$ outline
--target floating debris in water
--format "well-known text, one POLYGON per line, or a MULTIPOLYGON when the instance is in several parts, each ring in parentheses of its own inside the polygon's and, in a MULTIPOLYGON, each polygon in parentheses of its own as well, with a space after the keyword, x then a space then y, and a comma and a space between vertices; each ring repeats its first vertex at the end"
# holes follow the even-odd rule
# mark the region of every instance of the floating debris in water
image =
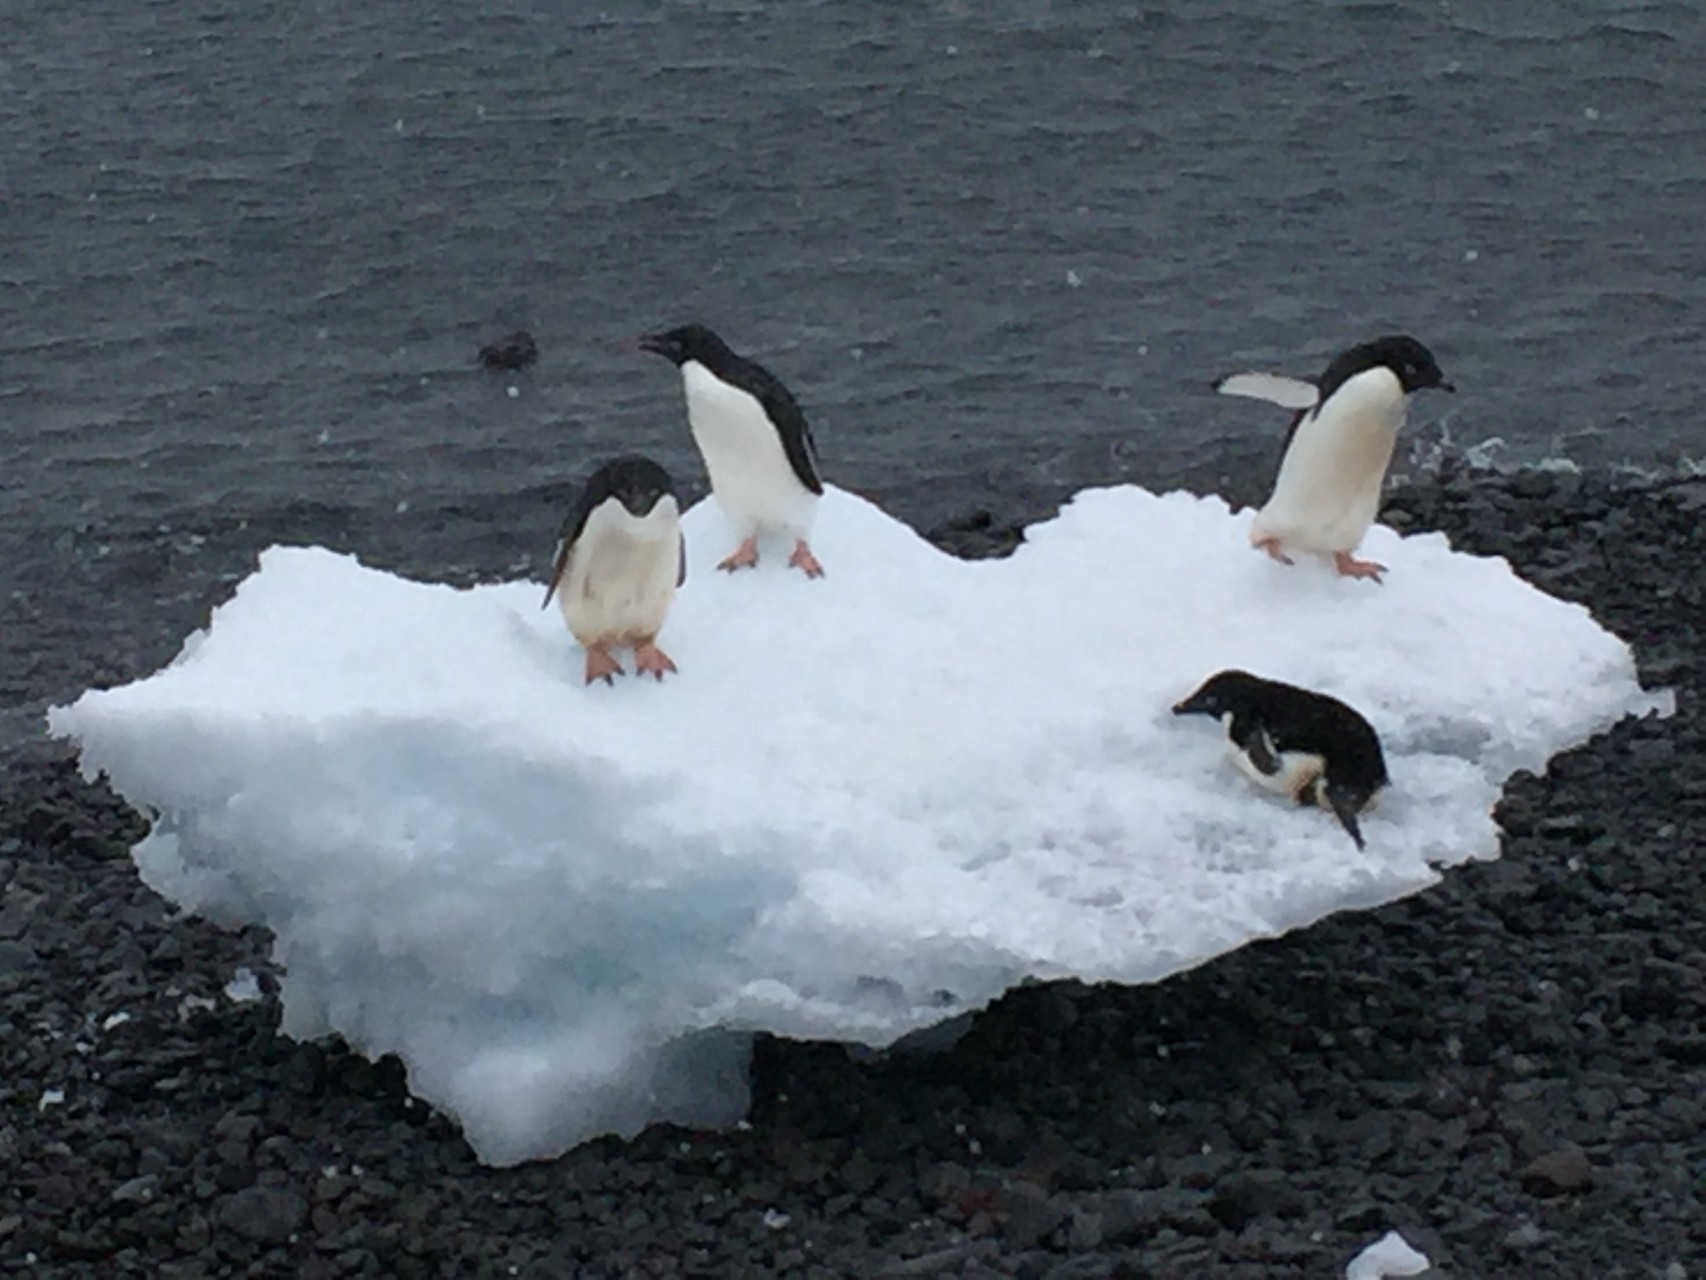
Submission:
POLYGON ((513 370, 526 367, 537 360, 538 352, 536 341, 530 333, 523 329, 518 329, 481 348, 479 354, 480 361, 487 368, 497 370, 513 370))

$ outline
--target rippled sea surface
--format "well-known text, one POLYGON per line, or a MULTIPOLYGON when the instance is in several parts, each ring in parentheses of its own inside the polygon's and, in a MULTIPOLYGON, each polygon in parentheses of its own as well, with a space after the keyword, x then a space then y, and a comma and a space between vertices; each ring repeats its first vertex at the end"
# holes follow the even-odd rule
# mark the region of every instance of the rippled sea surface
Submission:
POLYGON ((0 696, 0 742, 32 733, 42 702, 156 666, 270 541, 328 542, 380 564, 447 579, 523 572, 546 557, 568 487, 601 454, 638 447, 701 488, 673 369, 619 347, 640 330, 700 318, 784 377, 809 413, 828 475, 923 526, 975 504, 1018 515, 1100 481, 1259 489, 1285 415, 1206 392, 1215 375, 1250 365, 1314 374, 1339 347, 1383 331, 1408 330, 1430 344, 1461 392, 1418 401, 1412 431, 1423 444, 1505 441, 1499 459, 1668 468, 1706 455, 1700 384, 1706 323, 1706 18, 1697 4, 1607 0, 1270 4, 1265 0, 856 3, 377 4, 18 0, 0 58, 0 696), (507 378, 477 368, 478 346, 518 325, 538 336, 539 364, 507 378))

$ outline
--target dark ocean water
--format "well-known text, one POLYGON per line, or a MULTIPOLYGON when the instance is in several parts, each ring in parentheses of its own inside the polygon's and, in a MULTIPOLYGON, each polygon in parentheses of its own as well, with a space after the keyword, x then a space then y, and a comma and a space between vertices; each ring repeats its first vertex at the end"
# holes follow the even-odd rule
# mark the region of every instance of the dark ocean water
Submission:
POLYGON ((32 731, 42 702, 152 668, 272 540, 329 542, 382 564, 443 578, 521 572, 547 555, 566 486, 603 453, 639 447, 700 486, 673 369, 615 346, 638 331, 698 317, 783 376, 812 417, 827 474, 923 526, 976 503, 1016 514, 1100 481, 1260 488, 1284 415, 1206 393, 1213 376, 1249 364, 1313 373, 1342 345, 1397 328, 1424 338, 1461 391, 1417 403, 1414 439, 1461 448, 1499 437, 1501 461, 1666 468, 1706 456, 1698 383, 1706 331, 1706 15, 1686 3, 1268 3, 1264 0, 844 3, 378 4, 11 0, 0 68, 0 632, 0 743, 32 731), (478 345, 519 324, 538 335, 540 363, 507 379, 476 368, 478 345))

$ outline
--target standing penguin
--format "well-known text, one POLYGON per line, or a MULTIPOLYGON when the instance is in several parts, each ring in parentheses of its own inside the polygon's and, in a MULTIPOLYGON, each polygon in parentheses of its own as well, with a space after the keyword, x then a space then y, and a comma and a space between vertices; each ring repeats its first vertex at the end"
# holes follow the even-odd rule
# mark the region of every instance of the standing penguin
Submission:
POLYGON ((1250 543, 1283 563, 1292 564, 1288 550, 1331 556, 1339 575, 1378 580, 1386 568, 1353 555, 1378 512, 1383 482, 1405 414, 1408 394, 1428 387, 1453 392, 1429 350, 1414 338, 1397 334, 1356 346, 1337 356, 1314 382, 1261 373, 1233 374, 1215 384, 1221 393, 1267 400, 1295 411, 1272 496, 1256 515, 1250 530, 1250 543))
POLYGON ((1292 796, 1300 804, 1332 809, 1360 850, 1365 845, 1356 819, 1389 781, 1379 739, 1371 725, 1351 707, 1329 696, 1237 670, 1220 671, 1172 710, 1175 715, 1200 714, 1216 717, 1225 724, 1235 763, 1262 788, 1292 796))
POLYGON ((669 473, 646 456, 626 455, 604 463, 589 478, 563 528, 542 609, 556 596, 569 629, 586 652, 585 683, 601 679, 610 684, 624 671, 611 649, 633 647, 636 672, 661 678, 678 667, 655 643, 678 587, 686 580, 686 561, 677 500, 669 473))
POLYGON ((822 488, 814 444, 806 419, 786 387, 763 367, 734 353, 717 335, 703 325, 691 324, 639 338, 640 348, 665 356, 682 371, 690 430, 705 462, 714 496, 743 541, 718 566, 725 571, 757 566, 759 537, 776 533, 794 541, 788 563, 815 579, 825 572, 808 545, 822 488))

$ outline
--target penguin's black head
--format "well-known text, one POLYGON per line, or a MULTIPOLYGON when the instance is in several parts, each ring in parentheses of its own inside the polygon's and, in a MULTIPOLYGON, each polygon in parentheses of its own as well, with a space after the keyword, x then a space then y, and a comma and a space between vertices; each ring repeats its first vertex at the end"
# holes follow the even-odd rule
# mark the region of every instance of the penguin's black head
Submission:
POLYGON ((1394 335, 1380 338, 1368 344, 1369 367, 1386 366, 1395 373, 1406 394, 1431 387, 1451 393, 1456 389, 1447 381, 1431 352, 1420 341, 1405 335, 1394 335))
POLYGON ((710 367, 730 350, 715 333, 703 325, 694 323, 668 330, 644 335, 638 341, 639 349, 664 356, 679 367, 689 361, 696 361, 710 367))
POLYGON ((627 455, 605 462, 587 481, 590 508, 611 497, 617 498, 629 512, 639 519, 645 517, 664 496, 673 496, 673 481, 666 469, 652 459, 639 455, 627 455))
POLYGON ((1266 683, 1258 677, 1240 670, 1225 670, 1211 677, 1186 699, 1174 705, 1172 709, 1175 715, 1200 714, 1218 718, 1229 713, 1235 713, 1249 705, 1266 683))

